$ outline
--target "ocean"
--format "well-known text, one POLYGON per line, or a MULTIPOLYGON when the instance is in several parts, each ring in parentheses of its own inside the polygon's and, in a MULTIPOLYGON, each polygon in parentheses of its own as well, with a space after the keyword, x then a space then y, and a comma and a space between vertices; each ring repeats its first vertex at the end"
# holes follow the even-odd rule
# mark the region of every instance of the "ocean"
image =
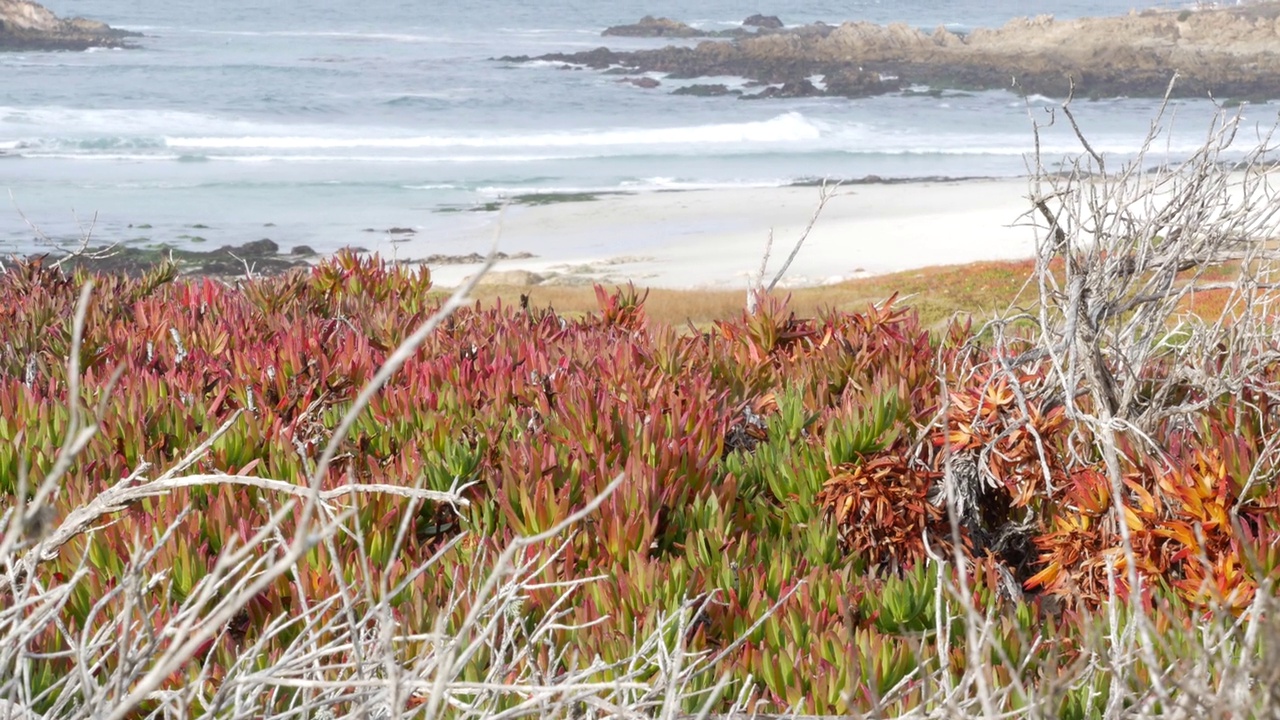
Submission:
MULTIPOLYGON (((364 3, 160 0, 50 0, 45 4, 58 15, 90 17, 145 34, 139 50, 0 54, 0 256, 47 249, 31 226, 53 241, 66 243, 92 229, 94 241, 207 249, 269 237, 286 249, 303 243, 321 252, 370 244, 389 227, 412 227, 440 253, 472 252, 458 237, 496 220, 493 213, 464 211, 504 197, 537 192, 653 191, 742 186, 779 186, 817 178, 1014 176, 1026 174, 1033 120, 1060 99, 1001 92, 896 95, 854 100, 829 98, 754 101, 669 95, 681 83, 661 78, 661 88, 644 90, 598 72, 494 61, 494 57, 609 47, 627 49, 663 45, 663 40, 602 38, 601 30, 654 13, 708 28, 731 27, 753 12, 776 13, 788 24, 866 20, 958 29, 1001 25, 1014 17, 1050 13, 1060 18, 1124 13, 1143 5, 1124 0, 993 1, 989 0, 797 0, 764 8, 725 0, 491 0, 364 3)), ((1159 107, 1157 100, 1116 98, 1078 103, 1076 112, 1094 147, 1122 158, 1136 151, 1159 107)), ((1165 145, 1177 156, 1202 142, 1215 107, 1208 99, 1176 102, 1177 122, 1165 145)), ((1058 158, 1081 151, 1061 122, 1044 133, 1045 155, 1058 158)), ((1248 119, 1273 124, 1277 108, 1271 104, 1248 107, 1248 119)))

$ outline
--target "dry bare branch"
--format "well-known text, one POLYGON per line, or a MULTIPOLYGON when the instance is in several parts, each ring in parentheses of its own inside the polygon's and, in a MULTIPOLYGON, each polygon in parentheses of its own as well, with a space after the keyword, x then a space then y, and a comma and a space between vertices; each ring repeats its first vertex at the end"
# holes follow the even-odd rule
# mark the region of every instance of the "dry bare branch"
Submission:
POLYGON ((80 231, 76 245, 71 247, 66 246, 52 238, 39 226, 25 215, 18 203, 11 188, 8 194, 15 211, 33 233, 38 244, 50 247, 57 251, 60 255, 49 265, 54 268, 58 268, 75 259, 100 260, 112 257, 118 253, 119 243, 112 243, 105 247, 96 249, 90 248, 97 219, 96 212, 87 226, 72 212, 80 231))

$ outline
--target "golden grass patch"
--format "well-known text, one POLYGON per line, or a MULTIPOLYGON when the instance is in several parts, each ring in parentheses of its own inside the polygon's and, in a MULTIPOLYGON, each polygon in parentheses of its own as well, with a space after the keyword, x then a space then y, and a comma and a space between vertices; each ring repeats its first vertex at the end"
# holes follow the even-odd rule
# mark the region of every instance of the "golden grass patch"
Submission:
MULTIPOLYGON (((789 290, 791 307, 799 314, 812 314, 832 307, 842 310, 860 310, 873 303, 880 303, 897 292, 901 303, 916 308, 927 327, 942 326, 956 313, 985 317, 1008 307, 1026 284, 1034 268, 1032 259, 1013 262, 997 261, 927 268, 852 280, 838 284, 789 290)), ((647 316, 658 322, 682 326, 689 324, 699 328, 741 312, 745 305, 746 290, 686 290, 651 288, 645 304, 647 316)), ((549 285, 532 287, 484 286, 476 289, 472 295, 486 307, 498 301, 515 306, 525 293, 534 307, 552 307, 565 315, 597 310, 596 295, 591 285, 574 287, 549 285)))

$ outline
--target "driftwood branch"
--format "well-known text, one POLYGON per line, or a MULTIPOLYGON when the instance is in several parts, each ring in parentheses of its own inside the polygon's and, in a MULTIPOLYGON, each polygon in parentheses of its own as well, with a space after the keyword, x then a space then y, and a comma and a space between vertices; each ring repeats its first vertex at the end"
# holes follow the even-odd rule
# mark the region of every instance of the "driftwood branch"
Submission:
POLYGON ((76 245, 72 247, 68 247, 50 237, 40 226, 26 216, 19 205, 11 188, 8 194, 15 211, 33 233, 38 243, 52 247, 61 254, 49 265, 54 268, 58 268, 75 259, 99 260, 109 258, 118 254, 119 242, 95 250, 90 248, 97 220, 97 213, 94 214, 87 226, 72 212, 80 232, 76 245))
POLYGON ((774 233, 772 228, 769 232, 759 268, 755 275, 749 279, 749 286, 747 294, 747 313, 754 313, 762 296, 774 291, 783 278, 807 240, 830 199, 836 195, 842 182, 828 183, 825 179, 820 186, 818 202, 808 221, 784 262, 767 286, 763 283, 774 244, 774 233))
POLYGON ((839 181, 829 184, 825 179, 820 188, 818 202, 809 220, 785 261, 765 290, 765 292, 772 292, 782 279, 808 238, 827 204, 836 193, 841 184, 839 181))
MULTIPOLYGON (((58 528, 44 539, 35 550, 33 565, 56 558, 62 547, 74 537, 91 529, 108 516, 122 511, 134 503, 146 498, 161 496, 176 490, 195 487, 225 485, 253 487, 297 498, 307 498, 311 492, 308 487, 277 480, 250 476, 219 474, 201 474, 152 481, 136 485, 118 485, 97 496, 90 504, 72 511, 58 528)), ((325 502, 349 495, 380 494, 465 506, 470 506, 470 501, 456 493, 436 491, 384 484, 362 484, 356 483, 321 491, 318 495, 320 501, 325 502)))

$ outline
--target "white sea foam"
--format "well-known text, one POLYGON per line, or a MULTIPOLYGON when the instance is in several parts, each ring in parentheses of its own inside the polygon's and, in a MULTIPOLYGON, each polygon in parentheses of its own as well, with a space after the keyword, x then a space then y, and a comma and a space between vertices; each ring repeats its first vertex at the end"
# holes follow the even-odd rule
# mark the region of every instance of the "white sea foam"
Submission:
POLYGON ((611 193, 622 191, 628 193, 636 193, 669 190, 704 190, 770 188, 787 186, 794 182, 794 178, 760 181, 743 180, 739 181, 708 181, 684 180, 671 177, 651 177, 624 181, 616 185, 601 186, 597 185, 555 186, 480 186, 474 190, 479 194, 491 197, 500 197, 526 194, 611 193))
POLYGON ((761 188, 782 187, 791 184, 794 180, 790 178, 771 180, 719 181, 721 182, 689 180, 661 176, 621 182, 621 186, 628 189, 649 190, 704 190, 761 188))
POLYGON ((1032 93, 1026 96, 1025 100, 1021 99, 1014 102, 1010 103, 1010 107, 1018 107, 1026 105, 1024 104, 1037 105, 1058 106, 1062 100, 1052 98, 1039 94, 1032 93))
POLYGON ((362 164, 385 163, 457 163, 461 164, 489 162, 496 163, 527 163, 559 159, 553 156, 493 155, 430 156, 361 155, 357 156, 345 155, 216 155, 200 156, 212 161, 244 163, 270 163, 283 162, 306 163, 358 163, 362 164))
POLYGON ((599 186, 538 186, 528 185, 526 186, 481 186, 474 189, 478 194, 490 197, 508 197, 517 195, 538 194, 544 195, 563 194, 582 194, 616 192, 620 189, 612 186, 603 187, 599 186))
POLYGON ((686 23, 691 27, 702 30, 729 28, 739 28, 743 27, 741 20, 717 20, 705 19, 696 19, 686 23))
POLYGON ((796 112, 789 112, 764 121, 657 128, 635 128, 498 135, 426 135, 410 137, 357 137, 281 136, 205 137, 165 137, 165 144, 171 148, 220 149, 394 149, 543 147, 548 148, 571 148, 589 146, 653 146, 692 145, 696 146, 753 143, 786 143, 821 139, 822 125, 796 112))
MULTIPOLYGON (((1033 150, 1030 134, 886 128, 880 123, 816 119, 794 110, 761 120, 662 127, 601 127, 544 132, 514 131, 450 131, 416 134, 397 128, 272 123, 169 110, 90 109, 51 107, 19 108, 0 106, 0 150, 30 157, 132 161, 216 161, 246 163, 526 163, 614 157, 711 157, 732 155, 963 156, 1019 157, 1033 150)), ((1091 143, 1100 151, 1122 155, 1136 153, 1141 136, 1111 133, 1094 136, 1091 143)), ((1050 155, 1072 155, 1082 152, 1074 138, 1062 133, 1042 136, 1042 151, 1050 155)), ((1197 136, 1176 135, 1170 149, 1174 155, 1191 153, 1201 145, 1197 136)))
POLYGON ((182 160, 183 156, 172 154, 133 154, 111 153, 96 153, 90 154, 78 153, 37 152, 35 153, 23 153, 22 157, 34 159, 59 159, 63 160, 92 161, 142 162, 173 161, 182 160))
POLYGON ((108 108, 76 108, 61 106, 46 106, 26 107, 0 106, 0 126, 28 126, 36 128, 43 136, 78 135, 88 132, 103 136, 114 135, 128 136, 157 135, 173 132, 175 128, 201 129, 213 132, 260 132, 287 128, 283 125, 275 127, 258 122, 192 112, 160 109, 108 108))
POLYGON ((80 153, 66 152, 24 151, 16 154, 25 158, 86 161, 151 162, 223 162, 247 164, 290 163, 409 164, 460 164, 483 163, 514 164, 537 162, 564 158, 551 156, 498 155, 431 156, 321 155, 212 155, 165 153, 80 153))
POLYGON ((520 67, 539 69, 544 68, 552 68, 559 69, 567 67, 571 68, 584 69, 589 68, 585 64, 562 61, 557 61, 537 59, 532 59, 519 63, 520 67))

